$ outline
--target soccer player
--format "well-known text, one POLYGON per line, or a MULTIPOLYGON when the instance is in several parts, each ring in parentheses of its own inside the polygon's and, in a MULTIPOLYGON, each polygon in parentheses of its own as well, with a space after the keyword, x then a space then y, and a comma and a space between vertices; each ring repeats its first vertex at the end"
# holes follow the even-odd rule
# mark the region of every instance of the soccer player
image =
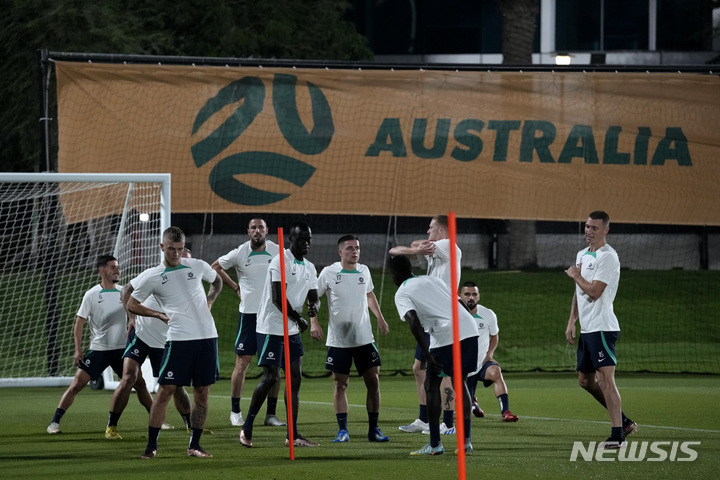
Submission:
POLYGON ((477 370, 468 376, 468 386, 473 402, 473 415, 481 416, 475 395, 478 381, 482 381, 485 388, 494 385, 494 393, 500 405, 501 421, 506 422, 517 422, 518 418, 509 409, 509 402, 507 389, 500 366, 494 358, 494 353, 497 347, 499 339, 498 335, 499 331, 496 314, 491 310, 478 303, 480 294, 478 287, 474 282, 468 281, 461 286, 460 297, 466 305, 470 313, 476 320, 479 334, 478 343, 479 362, 477 370))
POLYGON ((129 285, 133 289, 127 303, 127 311, 146 317, 154 317, 169 325, 159 378, 159 390, 150 412, 147 448, 140 458, 151 459, 156 456, 160 430, 166 414, 167 405, 179 386, 192 384, 194 401, 190 415, 191 433, 187 456, 203 458, 212 457, 200 447, 200 440, 207 414, 210 385, 216 382, 219 374, 218 367, 217 332, 210 308, 222 288, 222 280, 208 264, 201 260, 181 257, 185 246, 185 234, 177 227, 170 227, 164 231, 161 246, 164 261, 159 265, 144 271, 129 285), (161 310, 154 310, 141 305, 152 294, 160 304, 161 310), (206 296, 203 281, 212 283, 206 296))
MULTIPOLYGON (((250 239, 225 255, 220 257, 212 264, 212 268, 219 274, 225 284, 234 290, 240 299, 238 326, 235 343, 236 362, 231 378, 231 408, 230 421, 233 426, 241 426, 243 421, 240 404, 246 373, 253 355, 257 352, 256 319, 263 287, 269 265, 273 257, 278 255, 278 245, 266 238, 268 232, 266 223, 262 218, 254 217, 249 222, 247 232, 250 239), (234 282, 224 270, 235 267, 238 283, 234 282)), ((267 401, 267 409, 264 424, 271 426, 286 426, 276 415, 276 409, 281 382, 277 382, 270 390, 267 401)))
MULTIPOLYGON (((441 408, 440 387, 443 376, 454 377, 452 346, 453 342, 453 326, 452 301, 459 301, 456 294, 449 291, 445 282, 435 277, 427 276, 413 276, 410 260, 402 255, 391 258, 390 266, 394 283, 399 287, 395 295, 395 302, 400 318, 407 322, 425 358, 427 371, 424 384, 429 418, 430 442, 421 449, 411 452, 411 455, 439 455, 445 453, 441 442, 439 420, 441 408), (425 332, 430 332, 430 345, 426 343, 425 332)), ((467 386, 467 375, 478 367, 478 332, 476 322, 467 310, 459 305, 459 333, 464 402, 465 453, 473 453, 470 432, 471 423, 470 419, 471 399, 467 386)))
POLYGON ((576 337, 576 320, 580 321, 581 332, 577 350, 577 367, 579 384, 607 409, 611 423, 611 436, 601 444, 604 448, 615 449, 625 447, 625 437, 637 431, 638 426, 622 412, 621 399, 614 379, 616 362, 615 345, 619 335, 619 322, 613 311, 613 303, 618 289, 620 274, 620 263, 617 253, 606 241, 610 220, 608 214, 603 211, 593 211, 586 222, 584 231, 586 240, 589 246, 578 252, 575 263, 564 272, 575 281, 575 291, 572 299, 570 315, 565 334, 567 342, 574 345, 576 337))
MULTIPOLYGON (((392 255, 424 255, 427 262, 427 275, 442 279, 450 291, 455 292, 459 285, 451 285, 450 250, 448 219, 447 215, 439 215, 432 218, 427 232, 428 238, 412 242, 411 247, 401 246, 394 247, 388 252, 392 255)), ((419 399, 419 417, 409 425, 400 426, 399 430, 410 433, 417 432, 429 433, 427 418, 427 409, 424 386, 426 367, 421 350, 417 346, 413 366, 413 372, 419 399)), ((445 379, 442 386, 444 399, 443 418, 440 428, 442 434, 454 434, 454 393, 451 379, 445 379)), ((459 278, 462 253, 460 249, 456 244, 456 266, 459 278)), ((426 343, 430 341, 426 336, 426 343)))
MULTIPOLYGON (((151 317, 144 317, 128 312, 128 316, 130 320, 126 346, 123 356, 123 370, 121 380, 112 397, 107 427, 105 433, 105 438, 111 440, 123 439, 117 431, 118 422, 127 404, 134 385, 139 381, 144 381, 141 371, 141 367, 144 361, 149 357, 154 377, 158 377, 165 345, 167 338, 168 325, 151 317)), ((181 385, 173 395, 174 403, 184 422, 186 428, 190 433, 190 421, 191 403, 187 392, 181 385)), ((153 310, 162 310, 154 296, 150 296, 142 305, 153 310)), ((121 289, 121 298, 125 306, 132 290, 132 282, 121 289)), ((190 250, 185 249, 181 255, 186 258, 191 258, 190 250)), ((164 421, 161 429, 168 430, 174 428, 164 421)), ((152 401, 147 409, 149 414, 152 401)))
MULTIPOLYGON (((294 447, 314 447, 318 444, 305 438, 298 433, 297 424, 301 378, 301 360, 304 353, 300 333, 306 330, 309 325, 308 321, 302 317, 302 309, 306 298, 308 303, 308 313, 310 317, 316 316, 319 305, 317 290, 317 275, 315 267, 306 257, 310 247, 312 236, 310 228, 305 222, 295 222, 289 230, 290 248, 281 253, 285 260, 285 272, 289 343, 290 352, 284 352, 284 328, 283 324, 280 255, 274 257, 270 264, 263 291, 257 318, 258 345, 262 345, 259 363, 263 370, 263 374, 254 391, 245 421, 239 435, 239 442, 246 447, 252 447, 252 431, 255 418, 273 385, 279 381, 279 369, 285 367, 284 354, 290 355, 290 372, 286 372, 286 379, 291 378, 291 394, 293 414, 294 447)), ((290 446, 290 439, 286 437, 285 445, 290 446)))
MULTIPOLYGON (((109 254, 97 257, 96 265, 102 281, 86 292, 76 316, 73 333, 75 348, 73 359, 78 369, 70 385, 61 398, 47 432, 51 434, 61 433, 59 424, 63 416, 72 404, 77 394, 84 389, 90 380, 95 380, 101 376, 103 371, 109 366, 120 376, 122 375, 122 357, 126 333, 127 317, 121 301, 120 290, 117 285, 119 279, 120 271, 117 259, 109 254), (83 328, 87 321, 90 329, 90 345, 84 356, 82 351, 83 328)), ((139 381, 134 385, 138 392, 138 399, 148 410, 152 404, 152 398, 143 381, 139 381)))
MULTIPOLYGON (((354 363, 358 374, 363 377, 367 389, 366 402, 368 417, 368 440, 372 442, 386 442, 390 439, 382 433, 378 426, 380 403, 379 374, 381 359, 374 341, 368 308, 373 312, 377 319, 380 332, 386 336, 389 328, 382 314, 376 297, 373 292, 374 286, 368 267, 359 263, 360 255, 360 245, 358 237, 354 235, 343 235, 338 241, 338 252, 341 260, 323 269, 318 278, 318 296, 327 295, 329 316, 328 324, 326 369, 332 371, 334 387, 334 406, 339 429, 333 443, 350 442, 347 424, 348 412, 347 390, 351 365, 354 363)), ((323 337, 323 331, 316 317, 311 317, 311 336, 319 342, 323 337)))

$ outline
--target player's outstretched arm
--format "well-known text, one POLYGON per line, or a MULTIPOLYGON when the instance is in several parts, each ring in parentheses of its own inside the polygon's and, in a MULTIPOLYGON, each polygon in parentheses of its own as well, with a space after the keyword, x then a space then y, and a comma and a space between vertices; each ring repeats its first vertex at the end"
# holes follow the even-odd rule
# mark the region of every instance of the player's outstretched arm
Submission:
POLYGON ((394 256, 397 255, 403 255, 407 256, 412 255, 432 255, 435 251, 435 243, 428 240, 416 240, 409 246, 397 246, 390 249, 389 254, 394 256))

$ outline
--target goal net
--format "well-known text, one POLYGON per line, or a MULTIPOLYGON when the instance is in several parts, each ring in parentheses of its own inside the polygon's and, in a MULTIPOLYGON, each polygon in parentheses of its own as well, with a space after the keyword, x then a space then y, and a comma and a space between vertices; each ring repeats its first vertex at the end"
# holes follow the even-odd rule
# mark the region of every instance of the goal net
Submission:
MULTIPOLYGON (((120 285, 161 260, 158 245, 161 233, 170 223, 170 174, 17 174, 1 173, 0 178, 0 322, 3 334, 0 340, 0 386, 56 386, 69 384, 76 371, 73 361, 73 326, 83 294, 100 280, 94 263, 98 255, 111 254, 118 259, 121 271, 120 285)), ((87 346, 89 329, 85 328, 83 346, 87 346)))

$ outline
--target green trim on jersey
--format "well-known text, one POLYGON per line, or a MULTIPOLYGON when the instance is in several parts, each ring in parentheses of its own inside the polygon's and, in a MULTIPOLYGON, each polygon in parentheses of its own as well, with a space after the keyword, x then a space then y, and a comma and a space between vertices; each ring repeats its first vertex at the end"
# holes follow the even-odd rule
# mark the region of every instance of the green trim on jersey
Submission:
POLYGON ((98 293, 106 293, 119 292, 121 291, 116 288, 112 289, 108 289, 102 288, 100 292, 98 293))
POLYGON ((161 273, 164 274, 170 272, 187 268, 192 268, 188 266, 187 266, 180 264, 182 265, 180 265, 176 267, 166 267, 164 271, 161 273))
POLYGON ((617 365, 617 360, 610 349, 605 339, 604 332, 600 331, 602 342, 605 349, 612 359, 615 364, 617 365))
POLYGON ((473 314, 471 315, 475 318, 482 319, 484 318, 479 315, 480 314, 474 313, 476 314, 473 314))
POLYGON ((252 251, 248 256, 248 258, 254 256, 259 255, 263 255, 272 256, 270 253, 265 250, 266 251, 258 252, 252 251))
POLYGON ((351 271, 349 270, 345 270, 344 268, 338 273, 356 274, 360 274, 361 272, 356 269, 351 271))
POLYGON ((597 255, 596 251, 591 252, 588 250, 582 254, 584 255, 582 256, 588 255, 592 256, 592 257, 597 259, 597 255))
POLYGON ((417 276, 413 275, 412 276, 405 280, 402 285, 405 285, 407 282, 408 281, 413 278, 417 278, 415 277, 417 276))
POLYGON ((305 264, 304 260, 300 261, 295 258, 293 262, 295 264, 303 265, 304 266, 305 264))

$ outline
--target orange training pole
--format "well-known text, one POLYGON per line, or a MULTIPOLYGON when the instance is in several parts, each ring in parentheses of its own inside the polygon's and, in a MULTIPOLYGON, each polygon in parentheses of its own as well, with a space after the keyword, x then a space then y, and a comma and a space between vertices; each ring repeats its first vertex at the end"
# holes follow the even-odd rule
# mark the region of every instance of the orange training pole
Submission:
POLYGON ((286 384, 286 400, 287 416, 289 443, 289 455, 291 460, 294 460, 294 439, 293 408, 291 390, 291 378, 288 324, 287 298, 285 265, 283 228, 278 228, 278 234, 280 258, 281 286, 282 313, 283 317, 284 343, 284 356, 286 384))
POLYGON ((456 394, 455 407, 457 421, 456 422, 457 445, 458 453, 457 457, 458 461, 458 480, 466 480, 466 469, 464 440, 465 436, 464 427, 464 411, 463 407, 464 397, 464 386, 462 380, 462 367, 459 326, 459 307, 457 297, 457 292, 453 290, 454 286, 458 284, 458 277, 459 273, 456 267, 457 258, 456 245, 456 220, 454 212, 450 212, 448 216, 448 220, 450 247, 451 289, 450 293, 452 304, 453 328, 453 383, 456 394))

